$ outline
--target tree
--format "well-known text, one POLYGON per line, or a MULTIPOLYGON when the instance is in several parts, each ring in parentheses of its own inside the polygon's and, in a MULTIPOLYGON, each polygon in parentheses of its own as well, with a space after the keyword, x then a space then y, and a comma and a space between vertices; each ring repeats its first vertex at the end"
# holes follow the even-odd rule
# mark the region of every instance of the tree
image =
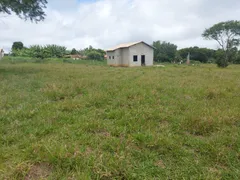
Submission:
POLYGON ((44 20, 46 15, 43 9, 46 8, 47 0, 0 0, 0 13, 12 14, 12 11, 22 19, 29 20, 37 22, 44 20))
POLYGON ((16 50, 20 50, 23 49, 24 46, 22 42, 14 42, 12 46, 12 51, 16 50))
POLYGON ((41 58, 39 59, 50 58, 61 58, 65 55, 66 49, 67 48, 63 46, 53 45, 48 45, 44 46, 36 45, 32 45, 34 46, 30 46, 29 50, 30 54, 29 52, 30 57, 41 58))
POLYGON ((92 51, 87 54, 88 59, 97 60, 103 60, 103 58, 102 54, 96 51, 92 51))
POLYGON ((191 54, 190 59, 193 60, 200 61, 202 63, 207 63, 209 60, 210 59, 214 57, 215 51, 215 50, 204 48, 200 48, 196 46, 193 47, 185 48, 178 50, 178 52, 182 58, 182 59, 186 59, 186 58, 189 52, 191 54))
POLYGON ((71 55, 75 55, 79 53, 77 51, 74 47, 71 52, 71 55))
POLYGON ((240 21, 225 21, 227 22, 222 22, 218 23, 207 29, 206 29, 202 35, 205 39, 212 40, 216 40, 220 46, 223 51, 223 54, 222 62, 217 64, 220 67, 227 67, 230 60, 230 52, 233 47, 237 47, 240 43, 240 21))
POLYGON ((88 59, 101 60, 103 60, 106 53, 104 50, 100 49, 96 49, 94 48, 90 45, 89 47, 79 51, 79 54, 83 55, 88 57, 88 59))
POLYGON ((154 61, 159 62, 170 62, 174 60, 176 56, 177 48, 177 46, 173 44, 163 41, 164 42, 158 41, 154 42, 153 41, 153 46, 156 48, 154 52, 154 61))

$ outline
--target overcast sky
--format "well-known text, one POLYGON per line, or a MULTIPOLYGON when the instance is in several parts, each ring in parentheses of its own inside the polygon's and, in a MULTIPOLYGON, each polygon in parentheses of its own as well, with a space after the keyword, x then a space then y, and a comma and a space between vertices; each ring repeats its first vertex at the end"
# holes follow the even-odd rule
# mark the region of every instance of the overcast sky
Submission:
POLYGON ((239 20, 240 14, 240 0, 48 0, 48 7, 46 10, 47 16, 45 21, 37 24, 23 21, 14 15, 9 16, 0 13, 0 47, 6 50, 10 49, 14 41, 22 41, 25 46, 36 44, 53 44, 64 45, 69 49, 73 48, 80 49, 92 45, 93 47, 107 49, 120 43, 142 41, 149 43, 158 40, 171 42, 176 44, 179 49, 185 47, 194 46, 214 48, 218 48, 217 42, 204 40, 201 35, 205 28, 221 21, 232 20, 239 20))

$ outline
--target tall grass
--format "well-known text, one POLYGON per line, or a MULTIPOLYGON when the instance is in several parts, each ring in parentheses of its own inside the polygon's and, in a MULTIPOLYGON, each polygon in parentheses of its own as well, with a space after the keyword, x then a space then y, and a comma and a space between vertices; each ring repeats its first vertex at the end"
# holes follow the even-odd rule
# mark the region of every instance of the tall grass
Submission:
POLYGON ((19 63, 11 64, 4 62, 0 63, 0 145, 0 179, 48 178, 53 179, 240 179, 240 120, 240 76, 240 66, 230 66, 226 69, 219 69, 212 65, 186 66, 168 65, 164 68, 158 67, 123 68, 112 68, 100 63, 85 61, 78 61, 85 63, 77 64, 78 60, 71 63, 19 63))

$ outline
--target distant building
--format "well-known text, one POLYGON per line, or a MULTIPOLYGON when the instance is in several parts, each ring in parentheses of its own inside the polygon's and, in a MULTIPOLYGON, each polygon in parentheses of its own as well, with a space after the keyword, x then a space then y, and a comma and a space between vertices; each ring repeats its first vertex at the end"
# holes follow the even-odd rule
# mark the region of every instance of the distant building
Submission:
POLYGON ((84 59, 88 58, 86 56, 78 55, 67 55, 63 57, 68 58, 70 58, 74 60, 84 59))
POLYGON ((0 49, 0 60, 3 56, 4 58, 4 50, 2 49, 0 49))
POLYGON ((107 61, 108 65, 113 66, 129 67, 140 66, 152 66, 153 64, 154 47, 142 41, 140 42, 130 43, 122 44, 110 49, 106 50, 107 54, 107 61))

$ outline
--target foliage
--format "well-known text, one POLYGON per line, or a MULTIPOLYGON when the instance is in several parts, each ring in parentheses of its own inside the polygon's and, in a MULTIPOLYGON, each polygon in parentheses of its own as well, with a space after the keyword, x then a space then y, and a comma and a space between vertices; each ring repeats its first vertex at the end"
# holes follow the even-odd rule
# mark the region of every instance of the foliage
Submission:
POLYGON ((173 44, 163 41, 164 42, 159 41, 155 41, 154 43, 153 41, 153 45, 156 49, 154 51, 154 61, 159 62, 171 62, 175 60, 177 50, 177 46, 173 44))
POLYGON ((232 48, 237 47, 240 43, 240 21, 232 21, 234 20, 231 21, 221 22, 212 26, 211 28, 206 29, 202 35, 205 38, 210 40, 212 39, 217 41, 223 51, 224 55, 221 60, 219 58, 218 61, 218 66, 221 65, 221 67, 226 67, 228 66, 228 62, 231 61, 231 57, 230 56, 231 52, 230 52, 232 48))
POLYGON ((88 59, 98 60, 102 60, 104 59, 104 55, 106 54, 104 50, 100 49, 96 49, 91 46, 89 46, 89 47, 79 51, 80 54, 88 57, 88 59))
POLYGON ((83 65, 67 63, 51 63, 39 65, 32 63, 17 63, 13 65, 0 62, 0 114, 0 143, 0 179, 120 179, 209 179, 240 179, 239 167, 240 131, 239 117, 240 113, 239 78, 240 70, 239 65, 233 65, 227 70, 217 68, 210 64, 201 64, 201 66, 177 66, 169 64, 164 69, 156 67, 142 68, 111 68, 107 66, 90 65, 93 63, 103 63, 103 61, 93 61, 85 60, 83 65))
POLYGON ((103 60, 103 58, 102 54, 96 51, 91 51, 87 53, 87 55, 88 59, 97 60, 103 60))
POLYGON ((22 42, 14 42, 12 46, 12 51, 16 50, 20 50, 24 48, 24 46, 22 42))
POLYGON ((56 57, 57 58, 61 58, 65 55, 66 51, 66 47, 62 46, 54 45, 48 45, 44 46, 38 45, 33 45, 28 48, 24 48, 20 50, 15 50, 13 51, 13 55, 18 56, 24 57, 28 57, 41 58, 41 59, 46 58, 52 58, 56 57))
POLYGON ((236 64, 240 64, 240 50, 239 50, 236 55, 236 57, 233 63, 236 64))
POLYGON ((178 52, 181 57, 181 58, 186 59, 189 52, 191 54, 190 59, 192 59, 200 61, 202 63, 207 63, 209 59, 214 57, 215 51, 215 50, 204 48, 200 48, 196 46, 194 47, 185 48, 178 50, 178 52))
POLYGON ((175 59, 174 64, 175 62, 179 62, 183 61, 184 57, 183 59, 178 51, 177 50, 175 57, 175 59))
POLYGON ((73 48, 70 54, 73 55, 74 55, 78 54, 77 50, 74 48, 73 48))
POLYGON ((26 57, 41 58, 39 59, 50 58, 61 58, 65 56, 66 55, 70 54, 74 55, 79 54, 83 56, 87 56, 88 59, 97 60, 102 60, 104 59, 105 51, 101 49, 96 49, 91 46, 88 48, 83 49, 78 52, 76 49, 72 49, 72 51, 70 52, 65 49, 67 48, 63 46, 53 45, 47 45, 43 46, 39 45, 33 45, 28 48, 25 47, 21 49, 14 50, 12 51, 12 55, 17 56, 26 57))
POLYGON ((43 9, 46 8, 47 0, 6 0, 0 0, 0 13, 3 13, 10 14, 13 12, 21 18, 26 20, 30 19, 29 20, 37 22, 44 20, 44 19, 46 15, 43 9))
POLYGON ((228 62, 227 65, 225 61, 223 61, 224 57, 224 55, 225 55, 223 50, 222 49, 218 49, 215 54, 216 63, 218 67, 223 67, 223 68, 228 66, 228 62))

